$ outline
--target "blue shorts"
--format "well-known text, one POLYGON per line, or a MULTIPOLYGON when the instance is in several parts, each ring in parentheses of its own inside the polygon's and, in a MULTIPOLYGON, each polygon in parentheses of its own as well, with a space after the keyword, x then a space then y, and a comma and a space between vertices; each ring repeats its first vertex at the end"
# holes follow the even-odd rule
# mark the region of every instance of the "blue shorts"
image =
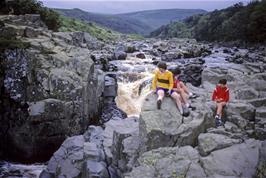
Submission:
MULTIPOLYGON (((157 92, 157 95, 159 90, 163 90, 165 94, 167 94, 169 90, 169 89, 162 88, 158 87, 157 89, 156 87, 156 94, 157 92)), ((174 91, 175 90, 171 90, 170 92, 171 96, 172 94, 174 91)))

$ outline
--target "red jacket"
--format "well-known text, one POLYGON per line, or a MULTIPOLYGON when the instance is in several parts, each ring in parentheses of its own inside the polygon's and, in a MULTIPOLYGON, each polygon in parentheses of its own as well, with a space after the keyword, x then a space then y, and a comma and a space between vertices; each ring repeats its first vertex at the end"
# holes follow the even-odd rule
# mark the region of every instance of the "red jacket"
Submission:
POLYGON ((229 100, 229 88, 225 87, 220 87, 222 86, 217 85, 214 91, 213 90, 212 100, 217 101, 215 100, 222 99, 222 102, 228 102, 229 100))

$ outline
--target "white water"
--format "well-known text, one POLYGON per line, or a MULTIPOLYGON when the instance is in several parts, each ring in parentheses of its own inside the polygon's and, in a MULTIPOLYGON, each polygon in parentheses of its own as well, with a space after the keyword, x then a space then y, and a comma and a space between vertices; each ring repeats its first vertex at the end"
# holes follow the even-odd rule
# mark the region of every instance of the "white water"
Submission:
POLYGON ((139 88, 142 82, 143 82, 146 80, 151 78, 151 73, 147 73, 149 72, 141 74, 142 75, 144 75, 144 78, 140 80, 138 80, 134 82, 127 83, 119 82, 118 85, 118 95, 116 98, 116 100, 117 106, 128 114, 128 116, 137 116, 139 115, 141 111, 141 107, 144 100, 147 95, 149 94, 150 90, 150 86, 147 86, 142 89, 140 96, 139 93, 139 88))
POLYGON ((119 61, 120 65, 121 66, 125 67, 126 66, 129 70, 129 74, 128 71, 123 74, 130 75, 132 76, 127 77, 123 77, 121 81, 118 82, 118 95, 116 98, 116 103, 119 108, 126 112, 128 116, 139 116, 141 109, 142 104, 145 98, 150 92, 150 85, 145 86, 141 91, 140 96, 139 93, 139 88, 142 83, 152 78, 152 72, 155 68, 154 65, 149 64, 145 64, 145 62, 150 63, 151 63, 152 59, 150 58, 145 59, 141 59, 133 57, 129 57, 127 60, 123 61, 119 61), (133 75, 134 76, 132 82, 131 80, 127 78, 132 78, 133 75))

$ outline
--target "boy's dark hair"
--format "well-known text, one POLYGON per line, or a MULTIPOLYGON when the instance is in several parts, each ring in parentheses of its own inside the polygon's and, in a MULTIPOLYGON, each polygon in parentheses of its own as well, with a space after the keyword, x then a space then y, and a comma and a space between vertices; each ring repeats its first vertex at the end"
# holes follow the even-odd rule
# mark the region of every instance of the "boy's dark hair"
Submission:
POLYGON ((166 63, 161 61, 161 62, 158 63, 157 66, 159 68, 165 69, 166 71, 167 67, 166 63))
POLYGON ((221 84, 226 85, 227 84, 227 80, 225 79, 220 79, 218 83, 221 84))
POLYGON ((181 70, 177 67, 172 70, 173 75, 177 75, 181 74, 181 70))

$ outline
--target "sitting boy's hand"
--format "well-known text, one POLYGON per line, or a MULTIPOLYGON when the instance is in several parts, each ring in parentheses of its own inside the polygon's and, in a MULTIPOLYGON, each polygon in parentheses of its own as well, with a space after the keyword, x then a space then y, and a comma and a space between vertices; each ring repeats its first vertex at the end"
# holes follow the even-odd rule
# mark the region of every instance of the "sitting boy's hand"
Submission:
POLYGON ((220 102, 218 103, 223 102, 223 99, 220 98, 216 100, 216 102, 220 102))

